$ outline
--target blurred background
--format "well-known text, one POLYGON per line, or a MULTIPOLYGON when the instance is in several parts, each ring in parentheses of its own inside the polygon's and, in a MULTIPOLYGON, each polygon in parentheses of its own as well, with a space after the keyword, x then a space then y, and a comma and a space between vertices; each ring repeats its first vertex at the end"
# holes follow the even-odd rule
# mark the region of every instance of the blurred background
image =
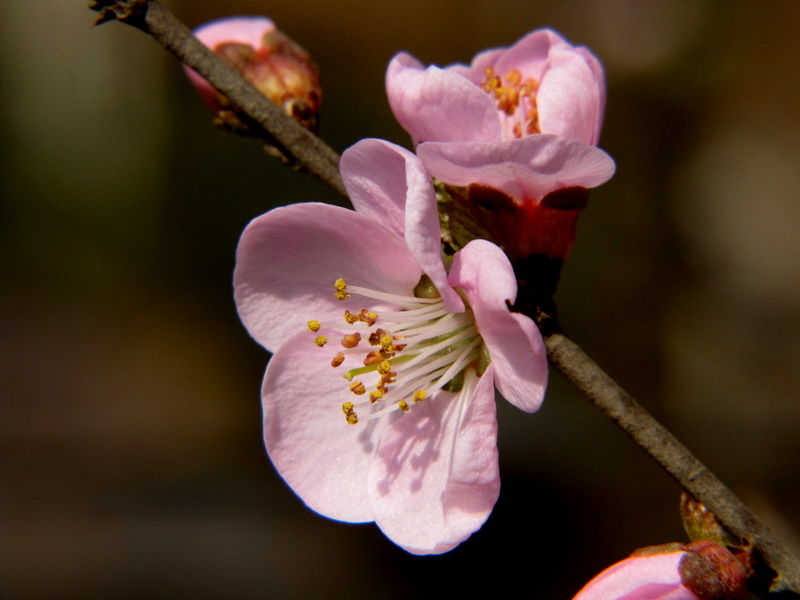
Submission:
MULTIPOLYGON (((490 520, 468 541, 446 556, 422 558, 408 555, 385 539, 375 526, 336 524, 309 511, 279 479, 262 448, 259 391, 268 353, 247 337, 232 302, 231 278, 238 235, 249 220, 277 205, 309 201, 341 202, 326 186, 268 159, 258 145, 218 131, 174 58, 141 32, 115 22, 94 29, 86 1, 11 0, 0 7, 2 107, 0 135, 0 598, 430 598, 474 593, 545 599, 569 598, 596 572, 641 546, 684 540, 677 509, 679 487, 589 403, 553 373, 544 407, 532 417, 499 403, 502 493, 490 520)), ((468 62, 480 49, 511 44, 531 29, 551 25, 574 43, 589 45, 608 70, 608 110, 601 144, 618 162, 616 178, 593 193, 557 295, 565 328, 584 348, 797 548, 800 525, 800 104, 800 4, 729 0, 431 0, 249 1, 172 0, 164 2, 189 26, 232 14, 266 14, 313 55, 321 68, 324 91, 321 135, 339 152, 365 136, 409 145, 386 103, 382 75, 391 56, 404 48, 426 63, 468 62)))

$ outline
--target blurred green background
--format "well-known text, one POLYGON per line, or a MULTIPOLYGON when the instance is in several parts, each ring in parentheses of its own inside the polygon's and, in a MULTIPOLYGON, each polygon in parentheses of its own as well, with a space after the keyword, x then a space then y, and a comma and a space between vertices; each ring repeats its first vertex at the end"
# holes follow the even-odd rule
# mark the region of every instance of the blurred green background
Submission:
MULTIPOLYGON (((484 528, 447 556, 412 557, 390 544, 374 526, 337 524, 308 511, 275 474, 262 448, 259 390, 268 354, 248 338, 236 315, 230 284, 238 235, 250 219, 279 204, 340 200, 321 183, 280 166, 255 144, 219 132, 172 56, 139 31, 113 22, 94 29, 86 1, 11 0, 0 7, 2 98, 0 179, 0 598, 429 598, 479 594, 547 599, 569 598, 591 575, 640 546, 684 540, 677 512, 678 487, 602 415, 554 374, 544 407, 532 417, 499 403, 502 493, 484 528)), ((509 45, 531 29, 551 25, 576 44, 589 45, 608 69, 608 110, 601 144, 619 164, 615 179, 593 193, 557 297, 567 331, 797 548, 800 520, 800 3, 729 0, 440 0, 246 1, 173 0, 164 3, 190 26, 233 14, 266 14, 317 58, 325 88, 321 135, 339 152, 365 136, 409 144, 384 100, 383 73, 392 54, 405 49, 427 63, 465 62, 486 47, 509 45)))

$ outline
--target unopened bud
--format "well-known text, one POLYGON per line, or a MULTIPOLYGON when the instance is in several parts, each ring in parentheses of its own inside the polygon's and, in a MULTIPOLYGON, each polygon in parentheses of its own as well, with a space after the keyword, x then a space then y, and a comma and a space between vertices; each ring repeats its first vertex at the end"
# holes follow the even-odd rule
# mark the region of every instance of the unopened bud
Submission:
POLYGON ((747 594, 746 583, 749 571, 739 558, 722 546, 710 540, 702 540, 685 545, 670 544, 639 549, 628 558, 611 566, 591 580, 572 600, 622 600, 635 598, 641 600, 742 600, 747 594))
MULTIPOLYGON (((321 89, 318 70, 306 51, 277 29, 272 21, 264 17, 232 17, 211 22, 200 27, 194 31, 197 38, 237 71, 258 90, 306 128, 316 133, 321 105, 321 89)), ((216 90, 196 72, 187 68, 187 74, 205 101, 218 116, 218 123, 241 133, 246 133, 248 129, 248 120, 230 100, 216 90)))

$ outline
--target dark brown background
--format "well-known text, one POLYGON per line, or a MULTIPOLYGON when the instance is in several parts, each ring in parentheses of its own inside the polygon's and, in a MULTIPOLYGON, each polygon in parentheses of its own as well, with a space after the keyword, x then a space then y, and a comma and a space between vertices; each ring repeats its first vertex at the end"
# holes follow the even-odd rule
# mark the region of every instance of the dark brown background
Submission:
MULTIPOLYGON (((546 599, 569 598, 592 574, 640 546, 684 540, 676 510, 678 487, 591 406, 553 375, 545 406, 533 417, 499 402, 502 494, 486 526, 455 551, 440 558, 415 558, 392 546, 374 526, 336 524, 307 511, 275 474, 261 446, 259 388, 267 354, 248 338, 235 313, 230 285, 236 239, 248 220, 276 205, 302 201, 339 201, 324 185, 274 164, 257 146, 217 131, 173 58, 140 32, 112 22, 94 30, 86 2, 11 1, 0 7, 2 117, 0 127, 0 595, 4 598, 456 597, 468 591, 546 599)), ((530 29, 552 25, 575 43, 587 44, 602 58, 608 73, 608 111, 601 145, 618 160, 617 176, 592 195, 558 294, 564 324, 573 336, 724 479, 781 528, 796 549, 800 523, 800 201, 800 3, 784 2, 672 0, 516 1, 465 0, 224 2, 177 0, 166 3, 191 26, 229 14, 266 14, 318 58, 325 88, 322 134, 339 152, 362 137, 383 137, 406 145, 407 137, 393 121, 383 91, 384 68, 401 48, 438 65, 467 61, 485 47, 511 44, 530 29)))

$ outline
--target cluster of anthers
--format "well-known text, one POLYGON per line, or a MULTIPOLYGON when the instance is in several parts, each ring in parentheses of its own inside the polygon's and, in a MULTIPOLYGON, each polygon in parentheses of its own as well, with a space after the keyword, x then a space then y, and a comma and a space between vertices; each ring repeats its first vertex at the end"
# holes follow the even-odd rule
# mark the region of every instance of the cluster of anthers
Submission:
POLYGON ((535 79, 529 77, 523 81, 522 74, 518 69, 511 69, 502 77, 496 75, 491 67, 487 67, 485 71, 486 78, 480 86, 484 91, 493 95, 499 110, 513 118, 512 132, 515 138, 520 138, 524 135, 540 133, 538 118, 538 111, 536 95, 539 84, 535 79))
POLYGON ((331 361, 332 368, 340 368, 351 355, 361 359, 362 365, 342 372, 343 377, 350 382, 349 389, 358 399, 344 402, 342 407, 347 423, 358 424, 360 412, 370 411, 365 419, 372 419, 391 410, 409 411, 411 405, 421 402, 438 390, 458 391, 462 385, 464 370, 473 365, 480 376, 488 364, 488 357, 477 329, 472 311, 468 307, 462 314, 445 311, 442 299, 429 279, 424 275, 412 296, 395 295, 346 284, 345 279, 338 279, 334 286, 336 299, 345 301, 356 295, 394 306, 397 310, 383 310, 379 313, 363 308, 355 313, 345 309, 343 317, 345 327, 327 324, 314 320, 308 322, 308 331, 317 334, 313 342, 321 348, 328 343, 330 337, 321 332, 335 330, 339 336, 343 328, 347 332, 339 339, 342 349, 336 352, 331 361))

